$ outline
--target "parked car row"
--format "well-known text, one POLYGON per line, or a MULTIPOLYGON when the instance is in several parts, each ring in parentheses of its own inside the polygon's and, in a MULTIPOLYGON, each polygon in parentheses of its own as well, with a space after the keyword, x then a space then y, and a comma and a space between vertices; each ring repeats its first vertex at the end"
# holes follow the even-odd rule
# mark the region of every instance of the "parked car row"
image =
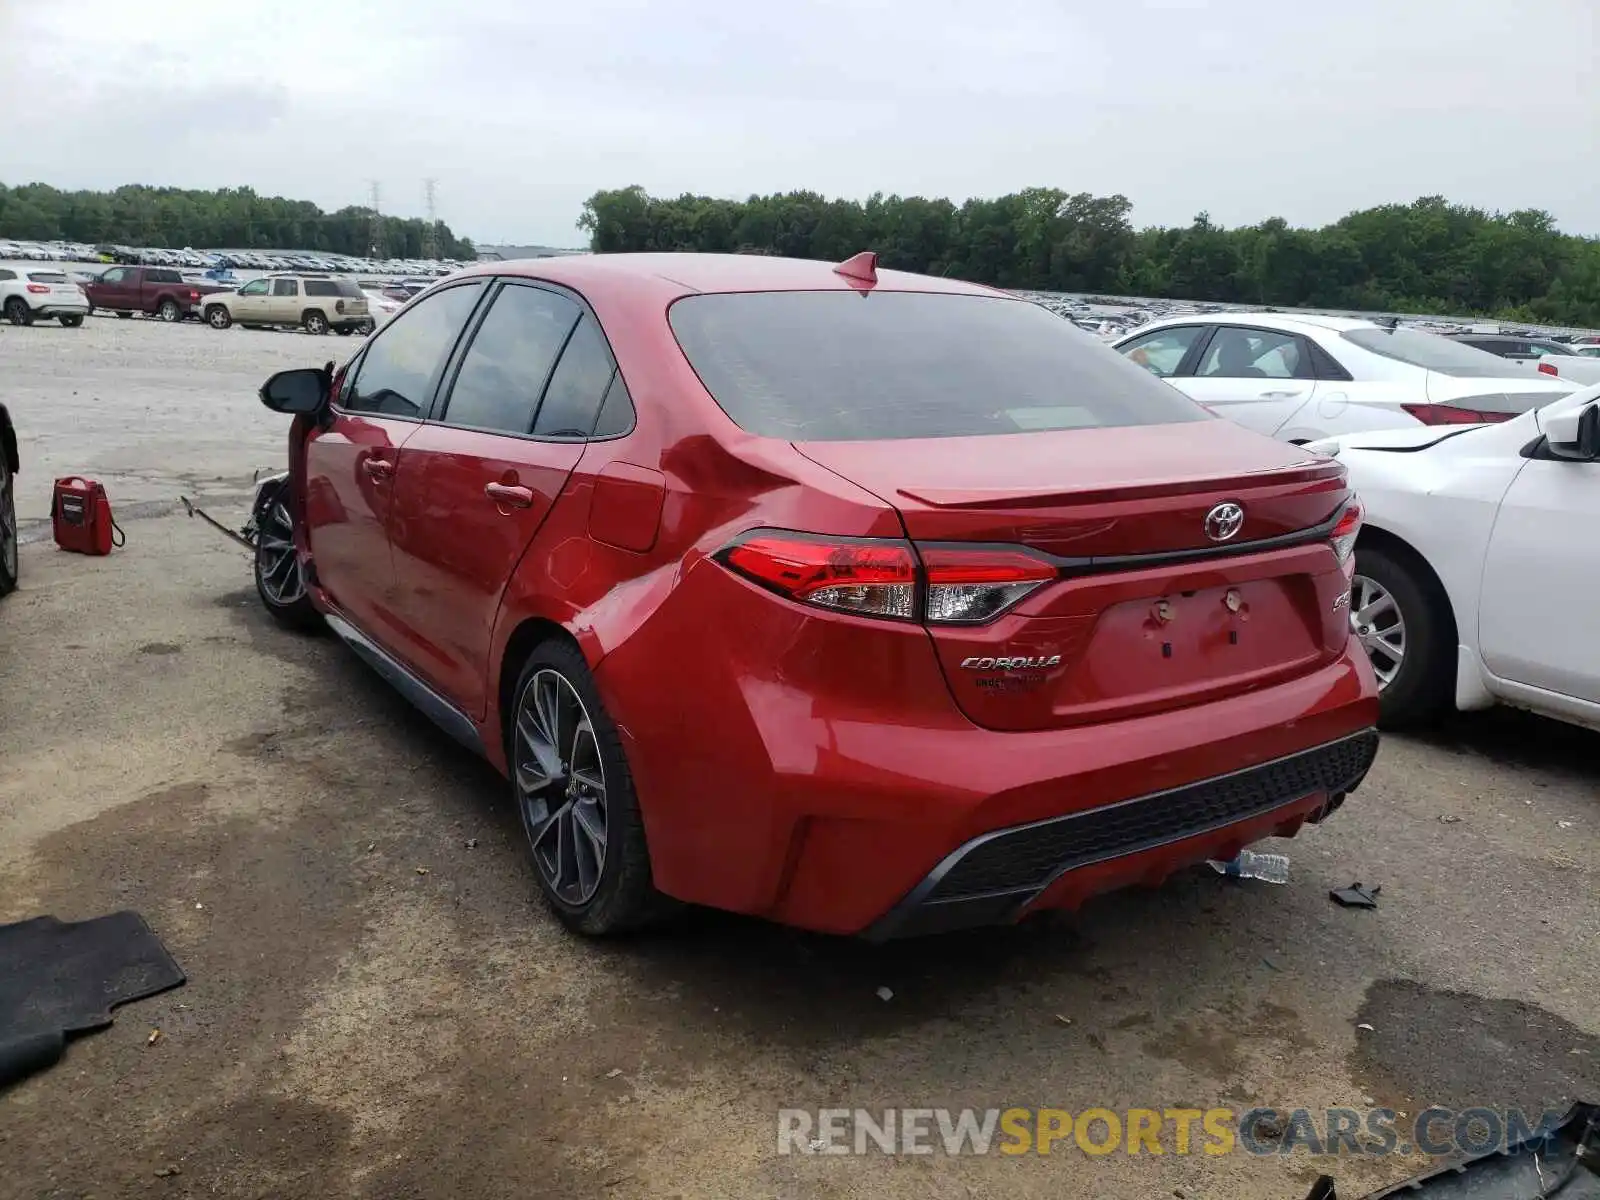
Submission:
POLYGON ((469 265, 456 260, 414 259, 379 259, 333 254, 295 251, 209 250, 131 247, 126 245, 19 241, 0 239, 0 260, 32 262, 101 262, 133 266, 155 266, 198 269, 231 268, 277 271, 319 271, 441 277, 469 265))

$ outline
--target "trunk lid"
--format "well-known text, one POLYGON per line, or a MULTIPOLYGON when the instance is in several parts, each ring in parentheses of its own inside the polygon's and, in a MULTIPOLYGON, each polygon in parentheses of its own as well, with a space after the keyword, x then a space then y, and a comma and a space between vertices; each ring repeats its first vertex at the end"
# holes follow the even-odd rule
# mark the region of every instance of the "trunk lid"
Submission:
POLYGON ((1014 730, 1054 728, 1178 708, 1291 678, 1329 662, 1345 649, 1348 614, 1333 604, 1349 587, 1327 538, 1299 536, 1333 520, 1350 494, 1339 463, 1218 420, 1174 425, 1114 427, 983 437, 795 444, 799 452, 892 504, 920 553, 939 543, 1021 545, 1056 562, 1058 575, 991 622, 927 627, 955 700, 970 719, 985 727, 1014 730), (1245 512, 1237 532, 1219 544, 1206 531, 1208 513, 1231 501, 1245 512))

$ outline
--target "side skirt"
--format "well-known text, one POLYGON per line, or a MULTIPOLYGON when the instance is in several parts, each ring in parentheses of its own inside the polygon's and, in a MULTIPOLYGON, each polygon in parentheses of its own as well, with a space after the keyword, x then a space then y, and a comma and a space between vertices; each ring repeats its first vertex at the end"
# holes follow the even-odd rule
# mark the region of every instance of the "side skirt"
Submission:
POLYGON ((485 748, 476 726, 469 717, 440 695, 344 618, 332 613, 325 613, 326 625, 362 659, 418 709, 454 739, 480 756, 485 756, 485 748))

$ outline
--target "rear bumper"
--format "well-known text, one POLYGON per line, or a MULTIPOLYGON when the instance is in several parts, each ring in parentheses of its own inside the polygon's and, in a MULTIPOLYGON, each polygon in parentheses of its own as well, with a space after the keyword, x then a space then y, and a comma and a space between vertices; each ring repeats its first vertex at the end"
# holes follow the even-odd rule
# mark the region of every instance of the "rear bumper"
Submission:
POLYGON ((53 318, 65 315, 74 315, 85 316, 91 311, 87 302, 49 302, 35 306, 32 310, 35 316, 41 318, 53 318))
POLYGON ((1205 703, 1069 728, 1011 733, 976 726, 956 708, 923 629, 773 606, 769 597, 711 563, 693 569, 663 603, 640 604, 652 613, 596 664, 595 678, 624 745, 643 816, 656 887, 677 898, 825 932, 891 936, 933 928, 964 901, 1005 893, 984 905, 965 905, 959 924, 1012 919, 1036 909, 1073 906, 1089 895, 1134 883, 1156 883, 1186 864, 1227 854, 1265 836, 1292 836, 1306 820, 1321 818, 1365 773, 1378 714, 1376 680, 1359 645, 1293 679, 1205 703), (1123 837, 1103 823, 1138 817, 1123 837), (1027 849, 1026 871, 999 868, 1027 849), (1345 751, 1325 750, 1357 735, 1368 735, 1345 751))
POLYGON ((1118 871, 1100 871, 1096 892, 1201 860, 1286 826, 1323 818, 1361 784, 1377 753, 1377 731, 1365 731, 1254 767, 1105 806, 976 836, 945 857, 913 890, 865 932, 871 941, 1012 921, 1034 909, 1069 906, 1089 893, 1068 876, 1083 869, 1125 859, 1118 871))

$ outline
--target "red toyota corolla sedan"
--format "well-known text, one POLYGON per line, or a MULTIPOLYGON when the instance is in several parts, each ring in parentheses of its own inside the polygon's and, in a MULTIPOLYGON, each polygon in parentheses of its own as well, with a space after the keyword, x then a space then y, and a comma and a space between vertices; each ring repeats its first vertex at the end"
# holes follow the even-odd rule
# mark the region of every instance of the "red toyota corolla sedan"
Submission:
POLYGON ((870 253, 839 265, 755 256, 594 255, 486 265, 437 285, 403 308, 344 369, 284 371, 261 390, 267 406, 294 415, 289 475, 257 496, 257 585, 269 609, 288 624, 321 620, 434 719, 509 776, 542 893, 570 927, 599 935, 641 924, 674 898, 826 931, 881 938, 1011 920, 1174 870, 1326 817, 1362 779, 1377 752, 1375 677, 1348 633, 1348 577, 1361 513, 1339 464, 1224 422, 1039 306, 980 286, 877 269, 870 253))

